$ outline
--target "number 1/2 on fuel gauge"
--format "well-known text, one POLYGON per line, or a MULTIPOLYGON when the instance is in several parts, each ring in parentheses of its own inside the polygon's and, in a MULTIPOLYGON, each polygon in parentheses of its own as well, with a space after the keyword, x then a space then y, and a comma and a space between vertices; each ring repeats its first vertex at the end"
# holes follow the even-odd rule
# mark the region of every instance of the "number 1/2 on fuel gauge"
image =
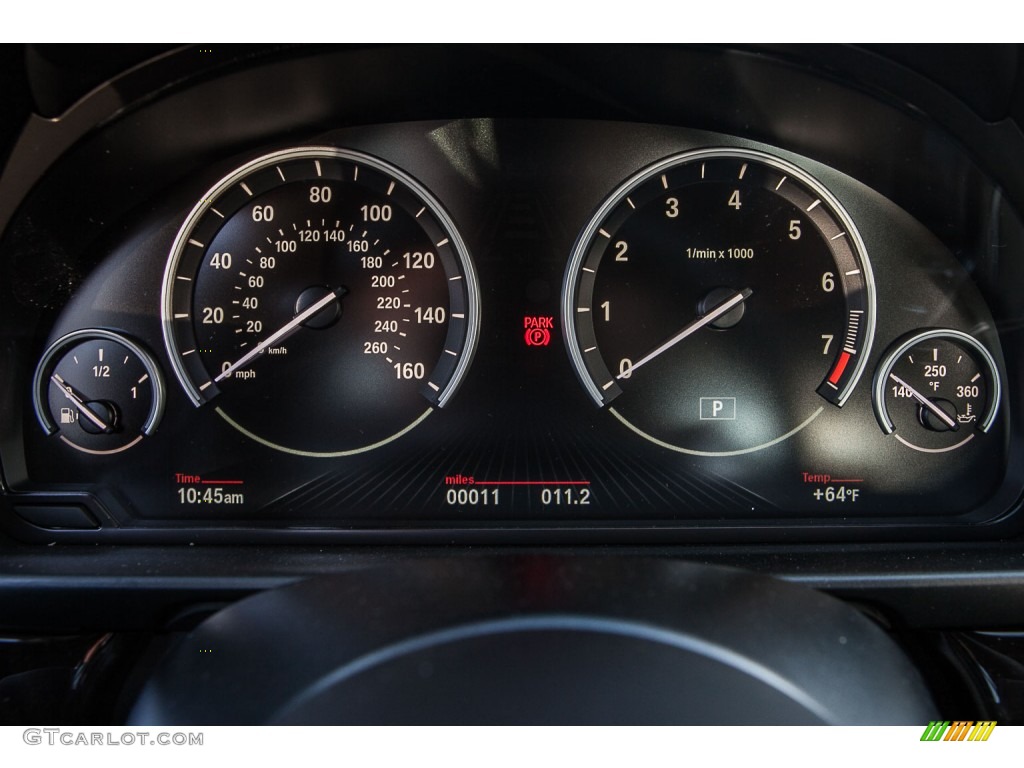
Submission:
POLYGON ((65 335, 52 344, 43 355, 36 369, 33 386, 33 400, 36 416, 46 434, 56 436, 67 446, 90 455, 115 454, 130 448, 155 431, 160 421, 164 405, 163 381, 156 363, 143 347, 123 335, 103 329, 83 329, 65 335))

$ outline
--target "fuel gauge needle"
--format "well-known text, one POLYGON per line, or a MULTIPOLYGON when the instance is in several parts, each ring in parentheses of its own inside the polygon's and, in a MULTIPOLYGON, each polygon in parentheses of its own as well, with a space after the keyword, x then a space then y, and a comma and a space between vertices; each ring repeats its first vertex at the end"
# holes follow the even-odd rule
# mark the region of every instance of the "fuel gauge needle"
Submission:
POLYGON ((919 402, 928 409, 953 431, 959 430, 959 424, 934 403, 926 397, 918 392, 907 383, 897 376, 890 372, 890 378, 912 395, 919 402))
POLYGON ((89 409, 86 402, 83 399, 73 392, 70 385, 58 375, 55 373, 50 376, 51 381, 57 384, 61 392, 75 405, 79 412, 101 430, 105 433, 111 433, 114 429, 89 409))
POLYGON ((702 316, 698 317, 673 336, 632 365, 626 370, 614 378, 621 379, 631 375, 638 369, 692 334, 721 317, 746 300, 752 295, 752 289, 746 288, 724 300, 702 316))
POLYGON ((220 382, 238 370, 247 365, 267 349, 279 343, 299 329, 303 323, 340 298, 347 291, 343 286, 330 292, 317 302, 295 316, 281 328, 269 336, 214 378, 214 382, 220 382))

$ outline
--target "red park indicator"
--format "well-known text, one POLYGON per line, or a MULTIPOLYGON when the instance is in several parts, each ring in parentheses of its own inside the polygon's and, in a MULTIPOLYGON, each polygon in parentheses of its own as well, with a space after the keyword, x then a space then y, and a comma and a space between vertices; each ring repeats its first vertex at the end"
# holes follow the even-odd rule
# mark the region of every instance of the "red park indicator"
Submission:
POLYGON ((524 339, 527 346, 549 346, 551 339, 551 333, 554 328, 554 320, 553 316, 524 316, 523 322, 524 334, 524 339))

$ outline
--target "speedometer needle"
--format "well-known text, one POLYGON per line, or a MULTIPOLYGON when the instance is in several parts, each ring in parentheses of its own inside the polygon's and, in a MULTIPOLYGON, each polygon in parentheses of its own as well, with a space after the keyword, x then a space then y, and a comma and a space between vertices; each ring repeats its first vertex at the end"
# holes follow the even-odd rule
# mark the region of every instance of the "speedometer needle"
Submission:
POLYGON ((57 374, 52 374, 50 378, 57 385, 60 390, 76 407, 81 415, 85 416, 91 422, 104 433, 109 433, 113 432, 113 428, 91 410, 83 399, 73 392, 69 384, 57 374))
POLYGON ((269 336, 214 378, 214 382, 220 382, 238 370, 247 365, 267 349, 281 342, 299 329, 303 323, 337 300, 347 291, 342 287, 329 293, 321 299, 294 317, 281 328, 269 336))
POLYGON ((667 350, 705 326, 726 314, 751 296, 753 291, 747 288, 721 302, 704 315, 694 320, 673 336, 618 375, 615 379, 621 379, 629 376, 639 368, 657 357, 667 350))
POLYGON ((890 378, 907 391, 914 398, 924 406, 934 413, 937 417, 953 431, 958 430, 959 426, 957 422, 944 412, 941 408, 926 397, 918 392, 903 380, 894 374, 890 372, 890 378))

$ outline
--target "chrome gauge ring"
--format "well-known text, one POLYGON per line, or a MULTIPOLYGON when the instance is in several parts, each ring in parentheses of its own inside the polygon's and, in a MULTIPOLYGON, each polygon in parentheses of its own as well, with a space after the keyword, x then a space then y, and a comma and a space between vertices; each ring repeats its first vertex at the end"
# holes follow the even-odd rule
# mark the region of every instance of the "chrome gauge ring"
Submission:
POLYGON ((326 147, 303 147, 271 153, 242 166, 214 185, 194 208, 175 239, 163 280, 163 319, 165 342, 177 376, 193 404, 209 404, 231 425, 260 444, 295 455, 328 457, 355 454, 391 442, 421 422, 435 407, 443 407, 458 388, 473 356, 479 325, 479 292, 471 257, 451 218, 426 188, 399 168, 362 152, 326 147))

